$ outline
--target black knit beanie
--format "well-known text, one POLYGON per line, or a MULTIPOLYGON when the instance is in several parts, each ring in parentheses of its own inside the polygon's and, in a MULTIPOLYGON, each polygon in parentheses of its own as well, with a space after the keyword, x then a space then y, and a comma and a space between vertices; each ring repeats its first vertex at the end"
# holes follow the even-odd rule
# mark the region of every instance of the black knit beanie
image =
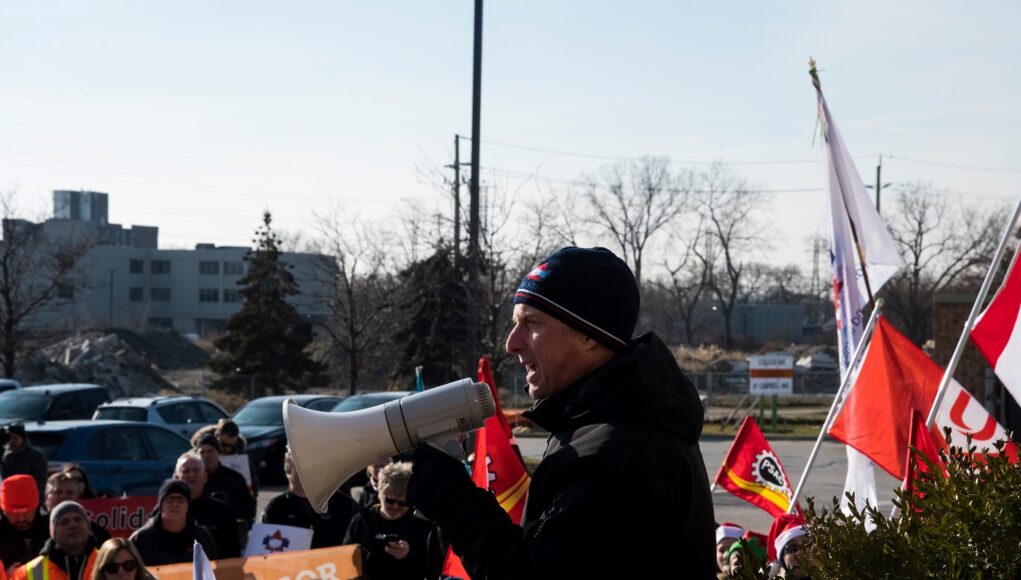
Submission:
POLYGON ((191 498, 191 488, 183 481, 171 479, 167 479, 163 483, 158 493, 158 500, 156 506, 158 508, 162 506, 163 501, 168 494, 178 494, 183 496, 190 504, 191 498))
POLYGON ((548 257, 526 275, 515 294, 514 303, 528 304, 556 318, 582 333, 618 351, 630 344, 639 313, 640 301, 638 285, 628 265, 609 250, 600 247, 592 248, 565 247, 548 257))
POLYGON ((197 449, 203 445, 208 445, 217 451, 218 453, 221 452, 219 441, 214 433, 210 432, 202 437, 197 443, 195 447, 197 449))

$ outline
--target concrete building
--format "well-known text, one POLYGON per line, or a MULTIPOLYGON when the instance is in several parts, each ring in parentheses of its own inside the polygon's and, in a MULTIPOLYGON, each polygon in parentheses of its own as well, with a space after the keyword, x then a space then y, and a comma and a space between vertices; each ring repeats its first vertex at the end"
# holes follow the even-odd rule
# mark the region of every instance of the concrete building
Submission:
MULTIPOLYGON (((54 191, 54 218, 37 225, 51 241, 90 238, 99 241, 81 261, 89 281, 84 289, 79 289, 61 309, 59 316, 76 329, 110 326, 140 328, 151 326, 173 328, 183 334, 205 336, 223 329, 228 319, 242 307, 239 282, 246 272, 247 247, 218 247, 213 244, 197 244, 194 250, 167 250, 158 248, 158 227, 136 226, 129 228, 107 223, 107 193, 54 191)), ((291 267, 301 293, 290 300, 299 313, 313 320, 324 320, 329 314, 326 300, 331 262, 318 254, 284 252, 280 259, 291 267)), ((10 227, 36 226, 22 220, 11 220, 10 227)))

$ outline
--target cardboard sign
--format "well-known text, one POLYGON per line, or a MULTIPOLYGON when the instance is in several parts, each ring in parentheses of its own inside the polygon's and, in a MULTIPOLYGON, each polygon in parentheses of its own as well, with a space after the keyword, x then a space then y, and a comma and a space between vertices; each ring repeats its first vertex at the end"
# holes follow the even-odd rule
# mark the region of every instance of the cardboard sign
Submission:
MULTIPOLYGON (((281 553, 271 555, 236 558, 212 561, 212 568, 218 580, 243 580, 253 578, 272 580, 344 580, 358 578, 362 573, 361 551, 356 544, 305 551, 281 553)), ((193 563, 183 563, 149 568, 150 572, 161 580, 193 580, 193 563)))
POLYGON ((793 391, 794 361, 792 355, 784 353, 755 355, 749 357, 749 395, 791 395, 793 391))
POLYGON ((127 537, 146 522, 150 513, 156 505, 157 496, 137 496, 136 497, 83 499, 79 501, 86 511, 90 520, 105 528, 112 537, 127 537))
POLYGON ((250 531, 244 554, 246 556, 260 555, 309 550, 311 545, 313 530, 305 528, 292 526, 258 523, 253 525, 250 531))
POLYGON ((220 463, 240 473, 245 478, 246 484, 251 490, 252 486, 252 479, 249 458, 247 454, 238 454, 234 455, 220 455, 220 463))

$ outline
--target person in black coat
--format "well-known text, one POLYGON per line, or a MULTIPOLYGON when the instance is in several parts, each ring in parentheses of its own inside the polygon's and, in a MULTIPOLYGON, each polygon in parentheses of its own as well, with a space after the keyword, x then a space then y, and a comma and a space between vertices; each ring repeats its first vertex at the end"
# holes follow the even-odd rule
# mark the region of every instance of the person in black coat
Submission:
MULTIPOLYGON (((68 473, 62 471, 51 474, 46 482, 45 506, 46 512, 49 513, 64 501, 72 501, 77 502, 81 499, 78 494, 82 486, 68 473)), ((106 529, 94 521, 89 521, 91 533, 95 539, 97 545, 101 545, 111 537, 106 529)))
POLYGON ((351 518, 358 511, 358 506, 350 496, 340 491, 335 492, 328 501, 326 512, 321 514, 315 511, 306 496, 294 466, 290 453, 286 453, 284 461, 284 469, 288 482, 288 491, 273 498, 266 507, 261 517, 262 523, 300 527, 313 530, 311 549, 343 545, 346 532, 351 518))
POLYGON ((207 529, 215 541, 219 558, 233 558, 241 555, 241 543, 238 522, 232 509, 225 503, 217 499, 203 495, 207 477, 202 459, 195 451, 188 451, 180 456, 175 467, 174 478, 187 484, 190 490, 190 513, 197 523, 207 529))
POLYGON ((385 466, 378 475, 381 503, 358 512, 351 520, 343 544, 357 543, 361 547, 363 555, 363 577, 369 580, 415 580, 439 578, 442 567, 443 551, 440 544, 439 532, 434 525, 412 514, 406 500, 407 483, 411 476, 411 465, 404 461, 385 466))
POLYGON ((514 525, 495 497, 472 483, 460 462, 427 444, 416 448, 414 473, 409 486, 409 500, 427 517, 435 520, 473 578, 594 578, 682 576, 711 579, 715 574, 713 509, 708 480, 699 445, 703 413, 697 391, 680 370, 670 350, 653 333, 632 340, 640 304, 637 283, 626 264, 606 249, 565 248, 549 257, 526 276, 514 297, 513 326, 505 345, 525 368, 528 393, 537 403, 524 415, 551 434, 547 449, 531 480, 522 525, 514 525))
POLYGON ((6 428, 8 439, 5 452, 2 461, 2 477, 7 478, 20 474, 31 475, 35 480, 40 497, 42 497, 48 473, 47 460, 44 453, 32 446, 23 425, 19 424, 12 424, 6 428))
POLYGON ((237 519, 244 521, 246 530, 254 522, 257 506, 257 502, 250 492, 246 481, 241 474, 221 463, 219 458, 220 450, 218 439, 214 434, 209 434, 200 440, 196 450, 204 462, 208 479, 205 485, 203 494, 227 502, 234 512, 237 519))
POLYGON ((146 566, 159 566, 193 561, 195 540, 199 542, 210 561, 219 557, 214 540, 209 532, 195 521, 189 513, 190 505, 190 489, 185 482, 174 480, 166 480, 159 491, 157 506, 149 520, 131 535, 130 540, 137 548, 146 566))

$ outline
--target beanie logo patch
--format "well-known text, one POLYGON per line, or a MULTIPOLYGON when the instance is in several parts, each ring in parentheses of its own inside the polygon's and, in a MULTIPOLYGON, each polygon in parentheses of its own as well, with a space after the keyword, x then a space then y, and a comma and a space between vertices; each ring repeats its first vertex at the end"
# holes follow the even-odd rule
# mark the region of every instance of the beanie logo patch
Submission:
POLYGON ((545 279, 549 275, 551 271, 548 267, 548 263, 543 263, 538 266, 529 272, 529 273, 526 277, 527 280, 540 281, 545 279))

